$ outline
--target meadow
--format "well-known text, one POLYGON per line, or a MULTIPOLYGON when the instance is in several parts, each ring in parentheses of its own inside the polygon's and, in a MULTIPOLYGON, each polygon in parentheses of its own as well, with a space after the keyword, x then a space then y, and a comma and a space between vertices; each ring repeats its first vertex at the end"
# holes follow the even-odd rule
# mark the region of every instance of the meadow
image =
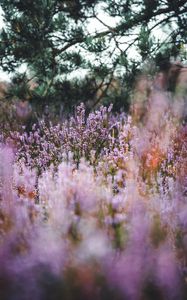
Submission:
POLYGON ((187 299, 187 202, 186 196, 187 146, 187 126, 167 108, 165 96, 159 92, 153 99, 153 107, 149 107, 149 114, 144 121, 137 121, 133 114, 114 114, 111 107, 103 107, 86 115, 84 104, 79 105, 71 118, 59 123, 47 122, 41 119, 28 132, 22 127, 18 130, 1 131, 0 151, 0 300, 49 300, 72 299, 157 300, 187 299))

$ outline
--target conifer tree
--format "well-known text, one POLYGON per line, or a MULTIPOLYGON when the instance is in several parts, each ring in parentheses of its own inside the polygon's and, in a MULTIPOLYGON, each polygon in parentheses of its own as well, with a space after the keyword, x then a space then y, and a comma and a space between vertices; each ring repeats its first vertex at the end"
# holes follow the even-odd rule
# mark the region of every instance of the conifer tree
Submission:
MULTIPOLYGON (((25 63, 31 77, 37 81, 37 86, 30 97, 42 103, 60 101, 68 107, 80 101, 87 101, 92 99, 94 105, 109 95, 111 100, 116 101, 116 107, 121 107, 124 102, 124 94, 128 95, 128 90, 132 85, 135 76, 145 64, 146 61, 154 60, 159 64, 163 59, 168 60, 170 56, 176 57, 187 42, 187 20, 186 16, 187 10, 187 0, 107 0, 103 1, 98 0, 1 0, 1 4, 5 25, 0 34, 0 66, 2 70, 14 73, 19 66, 25 63), (123 88, 118 89, 118 93, 113 96, 110 87, 115 78, 123 88), (82 71, 87 74, 85 79, 72 79, 76 70, 79 78, 82 71), (101 25, 101 30, 92 29, 92 23, 94 28, 96 22, 101 25), (159 31, 164 31, 164 40, 157 37, 159 31), (98 89, 103 91, 97 99, 98 89)), ((18 74, 25 80, 26 76, 18 74)))

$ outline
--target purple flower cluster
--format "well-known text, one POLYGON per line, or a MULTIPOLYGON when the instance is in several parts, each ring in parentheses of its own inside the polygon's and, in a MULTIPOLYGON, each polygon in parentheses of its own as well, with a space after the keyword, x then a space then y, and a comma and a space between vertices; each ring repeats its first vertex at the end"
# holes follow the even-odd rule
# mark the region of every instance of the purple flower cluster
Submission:
POLYGON ((78 166, 81 159, 83 157, 88 160, 94 165, 96 165, 104 147, 107 147, 109 143, 109 139, 110 131, 115 119, 110 116, 111 112, 111 108, 101 107, 98 111, 91 113, 86 118, 85 108, 83 104, 80 104, 75 111, 75 116, 70 118, 70 120, 65 121, 61 124, 54 125, 51 123, 47 125, 43 120, 38 123, 33 125, 31 132, 10 132, 9 136, 6 140, 6 143, 14 146, 16 154, 16 160, 31 168, 36 168, 39 174, 51 165, 57 166, 62 161, 72 159, 78 166))
POLYGON ((72 153, 74 162, 78 165, 82 157, 89 161, 94 165, 96 164, 103 150, 103 148, 108 146, 109 140, 109 136, 111 128, 115 120, 111 116, 111 111, 112 105, 108 109, 102 106, 98 111, 90 113, 86 118, 84 103, 77 107, 74 117, 71 117, 69 121, 65 122, 62 126, 62 130, 64 134, 64 141, 65 151, 72 153))

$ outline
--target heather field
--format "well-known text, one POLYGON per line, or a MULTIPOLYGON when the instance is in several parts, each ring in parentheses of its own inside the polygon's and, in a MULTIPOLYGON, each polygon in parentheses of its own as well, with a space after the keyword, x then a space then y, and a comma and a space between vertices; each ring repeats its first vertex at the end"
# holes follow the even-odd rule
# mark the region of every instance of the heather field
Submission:
POLYGON ((59 300, 63 299, 98 300, 158 300, 187 299, 187 180, 186 176, 187 166, 187 128, 181 117, 181 113, 184 109, 175 98, 169 105, 166 94, 158 92, 152 96, 152 101, 145 116, 141 119, 136 104, 129 114, 114 114, 111 107, 103 107, 86 115, 84 104, 79 105, 72 117, 62 122, 47 122, 41 118, 28 132, 22 126, 15 130, 2 130, 0 149, 0 300, 59 300))
POLYGON ((187 0, 0 0, 0 300, 187 300, 187 0))

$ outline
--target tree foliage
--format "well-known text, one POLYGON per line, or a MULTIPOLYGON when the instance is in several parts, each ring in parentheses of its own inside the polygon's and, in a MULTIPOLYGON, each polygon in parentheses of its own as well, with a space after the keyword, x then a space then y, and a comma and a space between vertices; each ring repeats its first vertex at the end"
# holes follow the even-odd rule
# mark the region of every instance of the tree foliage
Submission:
POLYGON ((187 10, 187 1, 183 0, 106 0, 29 0, 1 0, 5 25, 1 31, 0 38, 0 65, 3 71, 13 72, 25 62, 31 78, 35 78, 39 86, 31 98, 38 99, 42 102, 61 101, 70 106, 75 103, 92 99, 94 104, 98 104, 97 89, 101 88, 101 83, 106 88, 102 89, 102 99, 106 99, 109 93, 111 98, 110 85, 114 77, 123 87, 121 94, 113 97, 113 101, 119 101, 116 107, 123 106, 121 101, 128 93, 129 86, 132 87, 133 78, 139 71, 146 61, 154 60, 159 63, 161 59, 168 60, 170 56, 176 57, 181 51, 181 47, 187 43, 187 20, 186 16, 187 10), (87 79, 71 79, 80 75, 83 70, 87 79), (161 31, 165 38, 157 38, 161 31), (95 23, 101 26, 99 30, 95 28, 95 23), (65 100, 67 91, 69 102, 65 100))

